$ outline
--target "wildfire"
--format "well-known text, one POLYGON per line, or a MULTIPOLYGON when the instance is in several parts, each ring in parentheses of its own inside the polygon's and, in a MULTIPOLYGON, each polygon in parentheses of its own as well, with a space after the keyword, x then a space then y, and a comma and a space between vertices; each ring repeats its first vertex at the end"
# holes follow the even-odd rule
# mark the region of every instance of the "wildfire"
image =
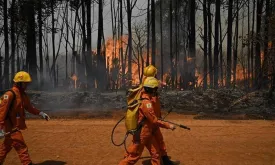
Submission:
POLYGON ((77 82, 78 78, 75 73, 74 75, 73 73, 72 77, 70 77, 74 82, 74 86, 76 90, 77 87, 77 82))
MULTIPOLYGON (((128 36, 124 36, 120 39, 122 40, 113 40, 112 38, 108 38, 106 44, 106 66, 107 66, 109 70, 108 69, 109 73, 112 69, 113 68, 118 67, 120 72, 123 76, 124 73, 122 73, 122 68, 121 66, 122 60, 125 64, 125 75, 128 71, 128 57, 126 56, 128 52, 126 52, 127 50, 127 46, 128 36), (121 51, 120 53, 122 46, 123 48, 123 59, 121 59, 121 51), (114 63, 114 59, 117 59, 117 63, 114 63)), ((133 85, 137 85, 140 83, 140 79, 139 78, 142 72, 142 66, 144 66, 146 61, 147 52, 141 52, 143 53, 142 55, 143 61, 140 57, 138 62, 137 58, 137 54, 134 55, 132 59, 133 59, 133 62, 131 63, 132 67, 131 66, 132 72, 132 80, 131 80, 133 85), (143 65, 142 64, 142 62, 144 62, 143 65), (140 71, 139 69, 140 67, 140 71)), ((126 81, 128 81, 127 79, 127 75, 126 77, 126 81)), ((149 53, 151 54, 151 50, 149 53)), ((138 51, 133 51, 136 52, 138 51)))
POLYGON ((198 85, 202 84, 203 78, 204 80, 203 74, 200 74, 197 68, 195 70, 195 77, 197 77, 197 85, 198 85))

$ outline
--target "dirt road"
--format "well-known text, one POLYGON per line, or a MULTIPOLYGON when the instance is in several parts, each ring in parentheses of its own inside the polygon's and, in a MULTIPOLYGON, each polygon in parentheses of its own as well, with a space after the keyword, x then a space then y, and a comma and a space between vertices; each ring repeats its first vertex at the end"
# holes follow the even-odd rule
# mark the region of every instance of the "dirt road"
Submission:
MULTIPOLYGON (((178 129, 174 131, 166 130, 162 131, 167 145, 169 154, 174 161, 178 161, 180 165, 275 165, 275 121, 257 121, 249 120, 245 121, 233 120, 223 121, 225 120, 195 120, 179 115, 173 115, 168 117, 169 120, 184 124, 189 126, 193 129, 189 131, 178 129)), ((28 129, 23 134, 29 148, 30 154, 35 164, 44 165, 61 165, 65 164, 74 165, 117 165, 122 158, 124 153, 123 147, 116 147, 111 144, 110 137, 111 131, 118 118, 112 119, 89 119, 85 120, 61 119, 52 120, 48 122, 41 120, 27 120, 28 129)), ((7 165, 19 165, 20 163, 16 153, 13 149, 9 154, 5 163, 7 165)), ((142 158, 136 165, 148 164, 149 160, 147 151, 145 151, 142 158)), ((115 135, 122 135, 123 129, 121 125, 115 135)), ((116 140, 119 136, 115 136, 116 140)))

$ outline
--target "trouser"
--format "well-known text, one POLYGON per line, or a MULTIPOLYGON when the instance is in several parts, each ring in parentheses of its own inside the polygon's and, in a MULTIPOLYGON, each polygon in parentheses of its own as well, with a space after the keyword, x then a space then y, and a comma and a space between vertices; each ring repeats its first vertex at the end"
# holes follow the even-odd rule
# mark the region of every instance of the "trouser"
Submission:
POLYGON ((8 153, 11 151, 12 147, 15 149, 21 161, 22 165, 28 165, 32 162, 31 161, 30 157, 28 153, 28 149, 26 145, 21 132, 19 131, 5 137, 4 141, 0 146, 0 163, 1 165, 4 161, 8 153))
POLYGON ((149 151, 151 155, 151 164, 154 165, 160 165, 160 160, 159 147, 158 143, 151 133, 148 133, 151 135, 143 137, 141 133, 140 140, 135 139, 135 136, 133 142, 128 148, 128 154, 127 152, 124 158, 119 164, 120 165, 133 165, 139 160, 141 156, 145 146, 149 151))
POLYGON ((164 142, 163 136, 161 132, 159 127, 158 127, 154 130, 153 135, 154 137, 159 146, 160 151, 158 152, 160 152, 160 156, 167 156, 167 152, 165 143, 164 142))

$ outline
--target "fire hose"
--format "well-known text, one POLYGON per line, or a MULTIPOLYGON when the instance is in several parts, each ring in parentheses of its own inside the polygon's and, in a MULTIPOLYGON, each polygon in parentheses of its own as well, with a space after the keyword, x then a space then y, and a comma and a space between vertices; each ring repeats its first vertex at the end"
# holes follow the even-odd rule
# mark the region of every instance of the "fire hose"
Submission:
MULTIPOLYGON (((112 143, 116 146, 119 146, 124 145, 125 151, 128 153, 126 145, 126 141, 128 137, 129 134, 134 134, 134 132, 131 132, 127 131, 122 142, 118 144, 114 142, 113 136, 114 134, 114 132, 116 128, 125 118, 125 116, 121 118, 115 125, 112 131, 111 135, 111 139, 112 143)), ((190 128, 181 124, 179 124, 169 121, 165 120, 166 117, 172 112, 173 108, 172 106, 169 111, 161 118, 159 118, 159 120, 173 124, 181 128, 182 128, 186 129, 191 130, 190 128)), ((126 108, 124 107, 126 106, 122 107, 122 109, 126 108)))

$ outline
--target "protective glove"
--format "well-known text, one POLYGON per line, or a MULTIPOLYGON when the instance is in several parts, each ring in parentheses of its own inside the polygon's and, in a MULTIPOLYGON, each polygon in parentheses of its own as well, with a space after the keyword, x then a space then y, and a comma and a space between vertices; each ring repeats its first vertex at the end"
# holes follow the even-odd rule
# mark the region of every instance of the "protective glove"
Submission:
POLYGON ((172 131, 176 129, 176 126, 172 124, 170 124, 170 128, 172 131))
POLYGON ((4 128, 4 122, 0 122, 0 130, 3 130, 4 128))
POLYGON ((49 119, 50 121, 50 118, 46 113, 42 112, 41 112, 38 114, 48 121, 49 119))

